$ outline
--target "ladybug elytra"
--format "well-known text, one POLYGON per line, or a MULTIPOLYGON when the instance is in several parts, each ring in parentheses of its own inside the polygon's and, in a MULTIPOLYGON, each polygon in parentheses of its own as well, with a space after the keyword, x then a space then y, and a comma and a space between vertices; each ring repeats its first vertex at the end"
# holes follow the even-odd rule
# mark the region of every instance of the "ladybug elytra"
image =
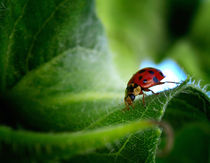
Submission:
POLYGON ((142 94, 143 96, 143 103, 145 107, 144 96, 145 96, 143 91, 147 92, 151 91, 154 94, 159 94, 154 92, 150 89, 149 88, 153 86, 160 85, 166 83, 173 83, 177 84, 177 82, 171 82, 169 81, 165 82, 161 82, 161 80, 165 78, 164 74, 159 70, 155 68, 147 67, 140 70, 133 75, 129 81, 127 85, 127 87, 125 91, 125 96, 124 101, 127 109, 129 110, 129 108, 130 104, 133 108, 133 101, 134 101, 136 96, 142 94))

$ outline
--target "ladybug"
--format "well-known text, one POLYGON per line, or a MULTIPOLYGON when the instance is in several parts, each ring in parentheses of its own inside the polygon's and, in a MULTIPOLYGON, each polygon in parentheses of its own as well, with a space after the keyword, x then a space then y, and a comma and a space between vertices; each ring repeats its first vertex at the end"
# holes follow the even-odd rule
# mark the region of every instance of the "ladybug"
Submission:
POLYGON ((159 85, 166 83, 173 83, 177 84, 177 82, 171 82, 169 81, 165 82, 161 82, 161 80, 165 78, 164 74, 158 69, 150 67, 147 67, 140 70, 133 75, 129 81, 127 85, 127 87, 125 91, 125 96, 124 100, 127 110, 129 110, 129 108, 130 104, 133 108, 133 101, 134 101, 136 96, 142 94, 143 96, 143 104, 145 107, 144 96, 145 96, 143 91, 147 92, 151 91, 154 94, 158 94, 149 89, 149 88, 154 86, 159 85))

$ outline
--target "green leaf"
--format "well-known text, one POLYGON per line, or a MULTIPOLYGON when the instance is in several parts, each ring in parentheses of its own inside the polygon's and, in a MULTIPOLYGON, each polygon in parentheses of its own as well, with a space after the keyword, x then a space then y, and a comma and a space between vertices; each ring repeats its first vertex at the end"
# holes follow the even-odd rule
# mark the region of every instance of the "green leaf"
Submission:
MULTIPOLYGON (((155 162, 156 151, 160 138, 161 130, 151 124, 151 119, 160 121, 172 100, 176 100, 179 95, 190 90, 189 97, 184 100, 194 109, 199 105, 207 111, 197 110, 204 118, 209 112, 209 101, 205 91, 201 90, 193 84, 189 85, 187 80, 178 87, 161 93, 157 96, 153 95, 146 97, 146 109, 138 98, 135 103, 135 108, 129 111, 121 112, 124 107, 123 100, 124 90, 126 86, 119 77, 114 68, 104 35, 103 29, 94 12, 94 5, 92 0, 85 1, 81 0, 43 1, 21 0, 17 2, 1 0, 0 4, 4 6, 1 16, 0 33, 0 105, 0 157, 4 162, 18 160, 27 162, 36 161, 51 161, 90 162, 155 162), (194 100, 194 92, 199 95, 196 103, 191 103, 191 96, 194 100)), ((174 106, 183 105, 179 100, 174 106)))
POLYGON ((178 95, 176 97, 168 106, 163 119, 171 124, 175 132, 175 141, 174 148, 168 156, 164 158, 157 158, 157 162, 163 163, 172 162, 188 163, 204 162, 208 162, 209 158, 209 153, 208 153, 210 146, 209 138, 210 134, 210 129, 209 131, 210 124, 209 122, 210 118, 210 114, 209 99, 206 95, 201 93, 206 90, 201 88, 198 82, 196 87, 189 87, 178 95))

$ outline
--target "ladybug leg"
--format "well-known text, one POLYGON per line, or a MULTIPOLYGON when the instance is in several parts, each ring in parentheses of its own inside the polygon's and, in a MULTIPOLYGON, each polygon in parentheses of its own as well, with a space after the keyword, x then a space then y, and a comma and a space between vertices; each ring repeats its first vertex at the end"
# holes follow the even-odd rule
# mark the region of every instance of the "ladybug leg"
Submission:
POLYGON ((155 93, 155 92, 147 88, 143 90, 150 92, 149 91, 153 92, 152 93, 152 94, 157 95, 160 93, 155 93))
POLYGON ((155 86, 157 85, 161 85, 166 83, 164 82, 159 82, 155 84, 155 86))
POLYGON ((142 90, 143 98, 142 97, 143 102, 143 106, 146 107, 145 103, 145 99, 144 98, 145 95, 142 90))
POLYGON ((145 95, 143 91, 144 90, 140 90, 142 91, 138 94, 141 95, 142 93, 143 97, 142 98, 143 106, 146 107, 145 102, 145 97, 144 99, 145 95))
MULTIPOLYGON (((181 84, 178 82, 166 81, 164 82, 159 82, 154 85, 154 86, 159 85, 166 84, 164 83, 168 83, 181 84)), ((143 90, 147 90, 149 89, 145 89, 143 90)))
POLYGON ((158 95, 160 93, 155 93, 154 91, 150 90, 154 95, 158 95))
MULTIPOLYGON (((142 89, 140 93, 139 94, 139 95, 143 95, 142 100, 144 107, 146 107, 144 100, 144 97, 145 95, 142 89)), ((146 90, 145 89, 145 91, 146 91, 146 90)))

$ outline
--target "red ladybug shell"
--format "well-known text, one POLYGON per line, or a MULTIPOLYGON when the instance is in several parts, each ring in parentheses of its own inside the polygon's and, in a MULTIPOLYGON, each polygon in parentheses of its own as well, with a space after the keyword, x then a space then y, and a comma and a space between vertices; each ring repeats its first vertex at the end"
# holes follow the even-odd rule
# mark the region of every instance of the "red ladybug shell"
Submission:
POLYGON ((149 88, 155 85, 160 82, 164 77, 165 79, 165 77, 161 71, 155 68, 148 67, 143 69, 142 69, 135 73, 129 81, 128 84, 129 86, 132 83, 134 83, 138 85, 142 88, 149 88))

